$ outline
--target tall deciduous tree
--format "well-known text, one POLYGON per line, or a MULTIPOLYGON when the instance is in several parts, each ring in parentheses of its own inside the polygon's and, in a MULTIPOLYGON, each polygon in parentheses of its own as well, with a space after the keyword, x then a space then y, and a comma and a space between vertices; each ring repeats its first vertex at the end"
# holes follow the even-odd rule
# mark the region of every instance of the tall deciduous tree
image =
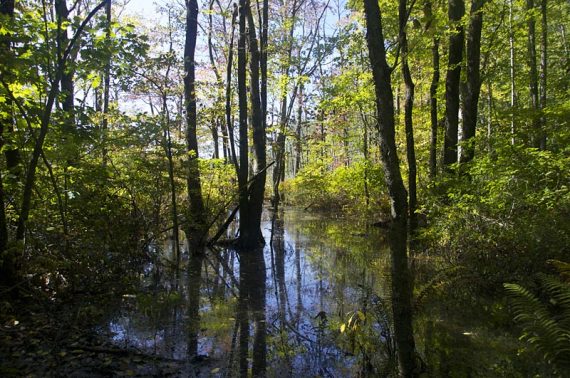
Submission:
POLYGON ((246 8, 247 4, 246 0, 240 0, 239 5, 239 13, 238 58, 238 66, 237 70, 238 90, 239 130, 239 166, 238 179, 239 195, 240 217, 240 234, 245 225, 243 221, 246 216, 245 214, 248 207, 249 198, 247 185, 248 181, 249 161, 248 124, 247 82, 246 84, 247 75, 246 32, 246 28, 247 12, 246 8))
POLYGON ((411 303, 412 289, 407 254, 407 195, 403 182, 400 170, 395 137, 394 105, 391 81, 391 70, 387 63, 380 9, 377 0, 364 0, 364 7, 367 29, 367 40, 375 90, 381 151, 381 157, 384 168, 386 182, 391 200, 391 215, 390 244, 392 263, 392 303, 395 335, 398 351, 398 358, 401 376, 411 377, 416 375, 415 347, 412 324, 412 310, 411 303))
POLYGON ((436 26, 434 22, 433 7, 433 3, 430 1, 426 1, 424 5, 424 13, 426 20, 425 30, 433 33, 432 42, 432 64, 433 72, 430 87, 430 121, 431 127, 430 146, 429 169, 430 175, 433 179, 436 175, 437 169, 437 146, 439 122, 438 121, 438 103, 437 92, 440 76, 439 36, 435 33, 436 26))
MULTIPOLYGON (((243 5, 243 11, 247 20, 247 40, 250 54, 249 65, 251 113, 252 133, 254 160, 255 164, 254 169, 255 176, 250 188, 246 207, 240 206, 240 237, 239 244, 244 247, 249 247, 258 245, 264 243, 261 228, 261 216, 265 191, 266 173, 266 141, 265 128, 263 120, 260 90, 260 55, 259 46, 256 34, 256 30, 249 1, 245 1, 243 5)), ((240 35, 242 30, 241 19, 242 15, 240 13, 240 35)), ((240 171, 245 169, 240 163, 240 171)), ((240 149, 240 155, 244 152, 240 149)))
POLYGON ((478 105, 481 85, 480 72, 480 63, 481 37, 483 22, 483 13, 481 9, 486 0, 471 0, 470 18, 466 40, 466 68, 465 81, 463 85, 463 106, 462 113, 463 117, 462 128, 462 140, 465 142, 461 154, 461 162, 468 162, 473 159, 475 151, 473 138, 475 137, 478 113, 478 105))
POLYGON ((541 138, 541 125, 538 113, 540 105, 539 102, 538 75, 537 64, 536 41, 536 22, 534 13, 535 7, 534 0, 526 0, 526 7, 528 20, 527 25, 527 46, 529 73, 529 88, 530 104, 533 111, 531 122, 531 143, 535 148, 540 148, 541 138))
POLYGON ((540 90, 540 107, 541 111, 539 139, 538 143, 541 150, 545 150, 547 141, 546 120, 544 113, 547 103, 547 81, 548 59, 548 33, 547 10, 547 0, 541 0, 541 57, 540 90))
POLYGON ((184 92, 187 116, 186 133, 186 138, 188 157, 188 171, 187 182, 189 205, 189 220, 187 230, 187 236, 194 251, 204 242, 204 218, 205 214, 201 187, 200 172, 198 164, 197 119, 196 90, 195 75, 195 54, 197 37, 198 19, 198 5, 197 0, 186 0, 186 35, 184 53, 184 68, 185 72, 184 81, 184 92))
POLYGON ((234 165, 237 173, 238 175, 239 169, 235 147, 233 122, 231 105, 232 79, 233 57, 235 26, 236 20, 238 13, 238 6, 234 3, 231 22, 231 32, 227 63, 226 80, 225 105, 225 110, 226 124, 229 136, 230 150, 231 160, 234 165))
POLYGON ((413 110, 415 86, 411 74, 408 62, 408 56, 409 52, 406 28, 409 13, 406 0, 399 0, 399 39, 402 63, 401 62, 402 71, 405 87, 405 97, 404 112, 406 140, 406 145, 408 168, 408 185, 409 205, 408 209, 409 213, 410 228, 413 232, 416 226, 416 216, 415 212, 417 205, 416 183, 417 173, 413 127, 413 110))
MULTIPOLYGON (((0 44, 1 56, 4 61, 5 58, 5 67, 1 68, 3 73, 2 78, 7 84, 11 82, 11 73, 7 72, 7 64, 13 61, 13 58, 11 50, 11 37, 10 32, 0 37, 0 44)), ((21 175, 19 167, 21 160, 19 150, 14 146, 4 146, 4 142, 3 139, 1 143, 4 148, 4 153, 6 161, 6 166, 9 171, 17 176, 21 175)), ((0 119, 0 138, 3 138, 3 133, 7 133, 7 135, 13 134, 14 130, 14 119, 11 108, 13 106, 11 98, 6 98, 6 110, 5 115, 2 115, 0 119)), ((9 21, 13 20, 14 14, 15 0, 3 0, 0 4, 0 16, 4 18, 4 20, 9 21)))
MULTIPOLYGON (((14 270, 14 263, 12 259, 5 255, 8 243, 8 228, 5 207, 5 197, 2 171, 0 169, 0 283, 9 285, 13 282, 14 270)), ((6 63, 11 61, 10 40, 9 35, 0 36, 0 71, 3 77, 7 69, 6 63)), ((2 0, 0 3, 0 20, 6 22, 13 18, 14 12, 14 0, 2 0)), ((0 118, 0 149, 4 148, 5 143, 4 138, 4 133, 5 129, 9 129, 12 123, 12 118, 11 113, 7 111, 5 116, 0 118)), ((4 105, 9 108, 11 107, 9 102, 4 105)), ((8 154, 5 159, 8 161, 8 154)))
POLYGON ((443 162, 446 167, 457 162, 458 156, 458 150, 457 146, 458 142, 459 108, 459 91, 461 71, 461 65, 463 56, 464 44, 464 29, 462 25, 461 20, 465 12, 464 0, 448 0, 448 16, 451 28, 450 32, 448 52, 448 65, 447 69, 445 97, 446 103, 444 151, 443 162))

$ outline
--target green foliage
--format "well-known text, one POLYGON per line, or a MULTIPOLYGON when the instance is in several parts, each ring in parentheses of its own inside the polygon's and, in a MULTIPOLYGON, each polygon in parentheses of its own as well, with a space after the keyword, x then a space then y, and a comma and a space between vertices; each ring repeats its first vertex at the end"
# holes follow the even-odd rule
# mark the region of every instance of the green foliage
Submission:
POLYGON ((389 305, 381 298, 368 292, 366 296, 366 302, 370 300, 370 305, 364 308, 349 312, 339 325, 339 344, 353 354, 359 357, 360 375, 367 376, 371 375, 384 377, 397 376, 397 367, 396 346, 393 337, 393 326, 390 314, 391 310, 389 305))
POLYGON ((496 287, 506 280, 522 279, 534 271, 542 260, 564 256, 570 244, 568 214, 570 210, 570 200, 568 167, 570 160, 566 154, 549 151, 540 151, 522 146, 497 143, 492 154, 482 155, 468 166, 461 166, 461 175, 446 175, 427 192, 428 198, 423 210, 429 213, 430 227, 423 231, 423 237, 432 252, 444 256, 452 263, 462 265, 476 273, 483 285, 496 287))
POLYGON ((570 285, 555 276, 543 274, 537 276, 540 295, 536 295, 521 285, 508 283, 503 285, 512 304, 512 308, 515 314, 515 321, 521 324, 523 331, 521 339, 526 340, 543 354, 546 360, 562 372, 570 368, 570 285))
POLYGON ((384 190, 384 179, 383 172, 378 165, 373 165, 363 160, 357 161, 348 166, 340 166, 330 169, 332 159, 312 161, 302 168, 295 178, 286 181, 283 185, 283 190, 285 197, 291 204, 318 209, 337 210, 356 213, 371 210, 385 209, 389 206, 386 194, 384 190), (368 187, 370 202, 368 208, 366 202, 365 179, 368 187))

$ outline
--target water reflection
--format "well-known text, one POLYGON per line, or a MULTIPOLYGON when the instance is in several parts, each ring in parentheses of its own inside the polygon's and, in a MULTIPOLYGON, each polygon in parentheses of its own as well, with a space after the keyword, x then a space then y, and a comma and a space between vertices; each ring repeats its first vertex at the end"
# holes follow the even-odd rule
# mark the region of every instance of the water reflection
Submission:
POLYGON ((198 356, 198 341, 200 326, 200 299, 201 277, 202 266, 204 259, 204 253, 201 251, 197 252, 191 253, 188 262, 187 287, 188 294, 187 311, 188 324, 187 329, 188 339, 187 354, 190 359, 194 358, 198 356))
MULTIPOLYGON (((366 307, 366 290, 380 294, 388 287, 371 272, 382 272, 386 258, 379 235, 371 234, 364 237, 356 232, 358 225, 348 225, 341 220, 325 219, 287 210, 274 214, 266 214, 262 229, 267 243, 266 248, 238 252, 232 249, 215 249, 189 257, 179 287, 173 284, 175 278, 162 268, 160 275, 149 273, 143 280, 141 291, 125 301, 119 312, 115 314, 109 324, 117 344, 132 346, 173 359, 202 361, 204 355, 208 357, 196 374, 208 376, 280 376, 351 376, 361 371, 362 359, 355 332, 339 332, 340 325, 350 316, 366 307)), ((370 318, 370 338, 381 340, 380 332, 385 330, 370 318)))
POLYGON ((263 249, 249 250, 240 252, 240 268, 239 295, 236 318, 239 325, 239 368, 240 376, 246 377, 249 369, 250 337, 251 327, 253 330, 252 363, 251 369, 253 376, 264 376, 266 369, 266 358, 267 353, 266 340, 267 333, 266 324, 266 299, 265 295, 266 287, 266 270, 263 249))

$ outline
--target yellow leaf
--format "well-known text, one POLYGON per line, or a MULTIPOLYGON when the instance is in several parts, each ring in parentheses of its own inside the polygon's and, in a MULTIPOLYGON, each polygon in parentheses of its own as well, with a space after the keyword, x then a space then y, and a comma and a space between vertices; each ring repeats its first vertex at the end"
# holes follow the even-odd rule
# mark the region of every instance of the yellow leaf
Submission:
POLYGON ((340 332, 343 333, 344 333, 346 328, 346 324, 343 323, 340 327, 340 332))

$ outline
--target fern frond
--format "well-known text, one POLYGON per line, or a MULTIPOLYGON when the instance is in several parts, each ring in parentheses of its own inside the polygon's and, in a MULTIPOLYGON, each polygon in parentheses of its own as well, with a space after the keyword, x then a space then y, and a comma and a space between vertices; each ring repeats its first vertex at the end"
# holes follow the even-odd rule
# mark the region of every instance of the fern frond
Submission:
POLYGON ((553 301, 556 306, 561 308, 562 311, 570 315, 570 285, 566 283, 562 282, 555 277, 543 274, 539 274, 538 277, 540 281, 542 287, 553 301))
POLYGON ((514 319, 522 325, 523 329, 522 339, 526 340, 544 355, 548 361, 560 367, 570 365, 570 286, 553 277, 545 275, 539 275, 539 281, 546 295, 549 299, 549 303, 544 303, 536 296, 527 289, 517 284, 504 284, 505 290, 510 298, 515 315, 514 319), (556 314, 552 314, 549 310, 551 304, 556 305, 556 314))

